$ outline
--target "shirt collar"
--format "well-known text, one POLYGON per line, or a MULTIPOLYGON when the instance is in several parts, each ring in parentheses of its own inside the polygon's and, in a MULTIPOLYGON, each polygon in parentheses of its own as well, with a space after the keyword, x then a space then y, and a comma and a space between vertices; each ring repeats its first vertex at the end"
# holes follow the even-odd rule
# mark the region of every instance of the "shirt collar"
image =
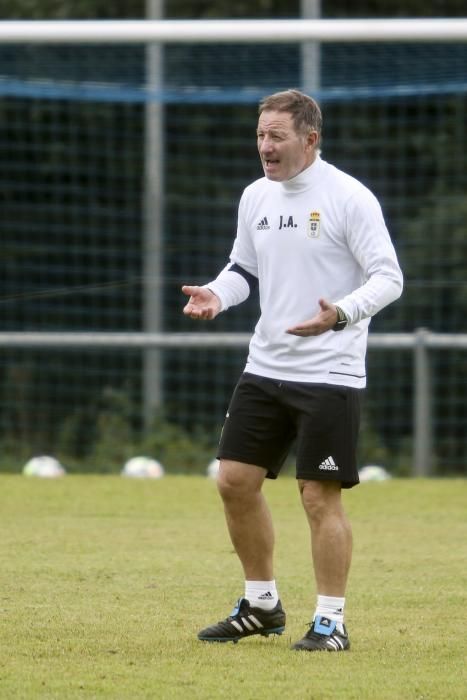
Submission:
POLYGON ((280 182, 281 187, 282 186, 286 193, 298 193, 311 188, 321 179, 321 175, 323 162, 318 154, 313 162, 313 163, 304 170, 291 179, 280 182))

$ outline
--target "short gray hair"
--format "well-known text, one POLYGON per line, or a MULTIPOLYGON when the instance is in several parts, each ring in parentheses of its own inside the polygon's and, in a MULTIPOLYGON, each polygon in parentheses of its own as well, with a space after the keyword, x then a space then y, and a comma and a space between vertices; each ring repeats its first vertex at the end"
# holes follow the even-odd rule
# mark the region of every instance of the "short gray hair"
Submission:
POLYGON ((265 97, 260 101, 258 110, 260 115, 265 111, 277 111, 290 113, 292 116, 294 127, 297 133, 306 133, 311 130, 316 131, 320 138, 322 127, 322 114, 318 103, 312 98, 296 89, 288 89, 265 97))

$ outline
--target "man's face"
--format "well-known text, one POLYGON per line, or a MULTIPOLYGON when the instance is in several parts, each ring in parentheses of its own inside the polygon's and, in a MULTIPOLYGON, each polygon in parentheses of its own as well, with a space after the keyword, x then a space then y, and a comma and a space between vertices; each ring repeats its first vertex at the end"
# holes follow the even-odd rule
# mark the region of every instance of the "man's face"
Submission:
POLYGON ((310 165, 315 160, 318 136, 317 132, 312 131, 307 135, 296 132, 291 114, 287 112, 271 111, 263 111, 259 118, 257 132, 257 145, 265 176, 269 179, 275 181, 283 181, 291 179, 310 165))

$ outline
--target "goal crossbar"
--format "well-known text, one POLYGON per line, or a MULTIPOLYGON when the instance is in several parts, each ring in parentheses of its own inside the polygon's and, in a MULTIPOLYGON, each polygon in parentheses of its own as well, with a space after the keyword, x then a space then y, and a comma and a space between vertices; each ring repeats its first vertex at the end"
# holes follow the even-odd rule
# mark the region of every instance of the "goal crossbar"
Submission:
POLYGON ((463 42, 467 40, 467 18, 418 19, 345 19, 339 20, 313 19, 231 20, 28 20, 0 21, 0 44, 34 43, 62 44, 75 43, 148 43, 152 42, 167 43, 244 43, 253 42, 287 43, 312 41, 332 42, 463 42))

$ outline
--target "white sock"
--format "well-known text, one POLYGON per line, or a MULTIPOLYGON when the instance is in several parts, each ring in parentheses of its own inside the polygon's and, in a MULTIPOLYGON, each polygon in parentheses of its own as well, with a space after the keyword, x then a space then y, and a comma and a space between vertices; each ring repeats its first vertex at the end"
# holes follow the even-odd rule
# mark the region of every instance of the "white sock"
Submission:
POLYGON ((318 615, 333 620, 341 624, 344 622, 344 614, 345 598, 319 595, 317 597, 317 604, 314 616, 314 618, 318 615))
POLYGON ((276 606, 278 601, 278 592, 277 592, 275 580, 269 581, 257 581, 245 580, 245 597, 250 603, 252 607, 260 608, 266 610, 270 610, 276 606))

